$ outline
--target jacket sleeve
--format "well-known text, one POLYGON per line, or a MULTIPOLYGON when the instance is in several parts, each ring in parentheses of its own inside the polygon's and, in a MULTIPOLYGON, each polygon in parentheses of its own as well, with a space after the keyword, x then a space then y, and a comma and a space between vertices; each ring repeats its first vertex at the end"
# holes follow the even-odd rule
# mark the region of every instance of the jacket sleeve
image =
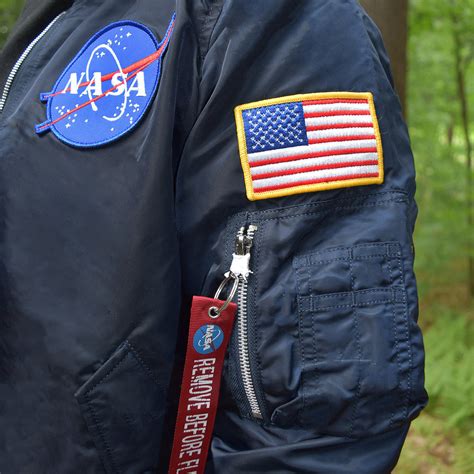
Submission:
POLYGON ((199 115, 186 142, 177 174, 177 209, 183 253, 184 290, 186 294, 212 294, 229 267, 237 231, 250 224, 257 226, 251 254, 251 274, 239 300, 239 312, 227 359, 217 419, 207 472, 226 473, 389 473, 397 460, 411 421, 427 402, 423 384, 423 343, 417 323, 417 293, 413 267, 412 235, 416 216, 414 166, 406 128, 392 83, 381 35, 355 0, 251 1, 232 0, 227 2, 208 2, 210 41, 204 45, 200 75, 199 115), (290 139, 299 140, 295 123, 303 124, 304 144, 296 146, 290 139), (293 164, 296 155, 302 163, 293 164))

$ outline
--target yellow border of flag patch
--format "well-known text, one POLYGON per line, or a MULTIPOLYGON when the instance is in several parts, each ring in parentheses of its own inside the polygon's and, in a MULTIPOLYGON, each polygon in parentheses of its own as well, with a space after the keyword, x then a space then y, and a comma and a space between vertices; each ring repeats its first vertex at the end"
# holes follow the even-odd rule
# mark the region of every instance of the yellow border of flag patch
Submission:
POLYGON ((298 194, 326 190, 384 183, 383 150, 381 136, 373 97, 372 93, 337 92, 335 93, 320 93, 300 94, 270 99, 239 105, 234 109, 240 158, 244 176, 247 198, 252 201, 298 194), (311 100, 323 100, 326 99, 364 99, 368 101, 375 133, 377 148, 379 176, 327 182, 328 183, 307 184, 284 189, 259 192, 254 191, 248 156, 246 138, 243 117, 243 111, 250 109, 292 102, 297 102, 311 100))

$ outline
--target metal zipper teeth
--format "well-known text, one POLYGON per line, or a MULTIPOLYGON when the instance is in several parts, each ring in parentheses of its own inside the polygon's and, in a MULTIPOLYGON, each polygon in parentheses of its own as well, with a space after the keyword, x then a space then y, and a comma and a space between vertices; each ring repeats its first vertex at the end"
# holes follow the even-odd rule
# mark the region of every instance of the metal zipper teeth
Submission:
POLYGON ((50 22, 46 28, 31 42, 21 55, 11 70, 6 81, 0 100, 0 112, 2 112, 9 95, 11 88, 17 74, 23 63, 29 55, 35 46, 47 33, 52 27, 66 12, 62 12, 50 22))
MULTIPOLYGON (((248 283, 242 278, 239 283, 238 296, 238 318, 237 322, 238 328, 238 340, 239 358, 241 374, 245 394, 253 416, 259 419, 263 418, 253 382, 250 360, 248 337, 248 308, 247 304, 248 296, 248 283)), ((253 240, 254 231, 249 230, 247 236, 253 240)))

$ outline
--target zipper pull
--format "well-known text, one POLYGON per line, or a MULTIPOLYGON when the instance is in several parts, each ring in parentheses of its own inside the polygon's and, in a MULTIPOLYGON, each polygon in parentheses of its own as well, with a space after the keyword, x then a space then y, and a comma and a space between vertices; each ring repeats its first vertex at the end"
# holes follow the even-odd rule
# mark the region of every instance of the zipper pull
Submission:
POLYGON ((235 245, 235 251, 233 254, 233 258, 230 269, 224 276, 228 277, 232 275, 238 279, 247 282, 247 278, 252 272, 250 269, 250 264, 251 250, 253 243, 254 234, 258 227, 254 225, 250 225, 246 231, 245 227, 241 227, 238 232, 235 245))
POLYGON ((209 309, 209 315, 214 318, 219 317, 220 313, 225 310, 233 299, 237 291, 240 282, 247 283, 247 278, 252 272, 250 269, 250 262, 251 250, 253 243, 254 235, 257 229, 256 225, 249 225, 248 228, 242 227, 238 231, 235 243, 235 249, 229 271, 224 274, 225 278, 221 283, 215 294, 214 299, 218 299, 225 288, 232 282, 232 286, 228 296, 223 306, 219 308, 213 307, 209 309))

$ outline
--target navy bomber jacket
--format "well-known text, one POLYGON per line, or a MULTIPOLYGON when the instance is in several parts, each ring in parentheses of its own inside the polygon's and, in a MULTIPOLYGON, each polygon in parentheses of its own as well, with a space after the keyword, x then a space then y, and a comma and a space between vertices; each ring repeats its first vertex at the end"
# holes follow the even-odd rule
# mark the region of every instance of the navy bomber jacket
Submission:
POLYGON ((423 377, 423 345, 419 328, 412 237, 416 214, 413 157, 380 33, 355 0, 30 0, 0 57, 0 470, 1 474, 138 474, 167 471, 179 394, 192 295, 212 296, 231 264, 239 236, 247 239, 249 278, 239 280, 237 318, 225 361, 219 408, 207 464, 207 473, 267 473, 376 474, 392 472, 411 422, 427 402, 423 377))

